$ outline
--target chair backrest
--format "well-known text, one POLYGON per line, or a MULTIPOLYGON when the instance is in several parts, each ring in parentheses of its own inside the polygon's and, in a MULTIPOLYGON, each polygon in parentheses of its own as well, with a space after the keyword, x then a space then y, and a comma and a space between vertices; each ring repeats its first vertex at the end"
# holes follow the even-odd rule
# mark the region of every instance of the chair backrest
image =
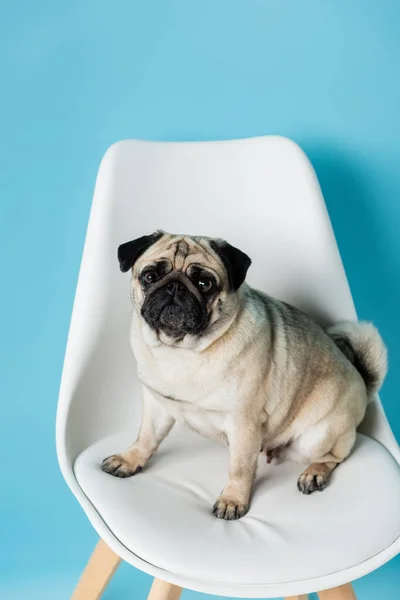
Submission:
MULTIPOLYGON (((120 141, 108 150, 101 164, 97 180, 75 301, 64 367, 57 420, 57 442, 59 461, 65 471, 79 452, 94 441, 122 429, 134 431, 140 408, 140 392, 129 342, 129 325, 131 310, 129 294, 129 274, 120 274, 115 251, 119 244, 160 228, 172 232, 223 237, 249 254, 254 260, 248 276, 250 284, 303 309, 325 323, 356 318, 353 302, 326 208, 316 176, 307 158, 297 145, 284 138, 272 136, 235 141, 190 143, 160 143, 136 141, 120 141)), ((378 399, 371 405, 364 427, 365 432, 383 442, 394 454, 399 452, 378 399)))

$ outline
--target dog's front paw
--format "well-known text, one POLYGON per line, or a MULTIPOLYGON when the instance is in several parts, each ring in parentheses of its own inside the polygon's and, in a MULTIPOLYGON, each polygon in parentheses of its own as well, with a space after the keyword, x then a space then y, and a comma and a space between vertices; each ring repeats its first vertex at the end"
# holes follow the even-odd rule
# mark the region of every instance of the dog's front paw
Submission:
POLYGON ((135 475, 141 471, 144 466, 138 462, 137 458, 133 457, 125 456, 125 457, 121 454, 116 454, 108 457, 103 460, 102 466, 102 470, 107 473, 117 477, 123 478, 128 477, 135 475))
POLYGON ((232 520, 236 520, 241 518, 247 513, 248 509, 248 505, 229 498, 225 498, 224 496, 220 496, 214 505, 212 513, 219 519, 232 520))
POLYGON ((298 479, 297 484, 298 489, 304 494, 308 495, 316 491, 323 491, 329 482, 331 472, 332 471, 323 464, 313 464, 302 473, 298 479))

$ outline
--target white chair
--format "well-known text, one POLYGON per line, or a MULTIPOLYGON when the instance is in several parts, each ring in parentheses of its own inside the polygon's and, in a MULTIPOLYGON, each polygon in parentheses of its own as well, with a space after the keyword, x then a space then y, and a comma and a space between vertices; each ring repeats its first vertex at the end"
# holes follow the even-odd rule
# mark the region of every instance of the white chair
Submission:
POLYGON ((213 594, 255 598, 298 597, 318 590, 321 599, 348 600, 355 597, 349 582, 376 569, 396 555, 400 548, 400 453, 378 398, 371 403, 351 457, 335 472, 331 483, 323 493, 304 496, 295 487, 300 466, 288 463, 278 466, 267 465, 261 456, 250 513, 238 522, 215 520, 210 511, 225 479, 229 451, 179 427, 172 432, 144 472, 126 480, 106 475, 100 467, 103 458, 126 447, 134 439, 139 423, 141 400, 134 359, 129 342, 130 313, 129 275, 120 273, 115 252, 119 244, 161 228, 169 231, 223 237, 252 256, 253 262, 248 279, 249 283, 301 308, 327 323, 356 318, 353 302, 317 178, 306 156, 292 141, 278 136, 233 141, 196 143, 158 143, 125 140, 110 147, 102 161, 97 180, 69 334, 57 415, 57 451, 62 474, 101 539, 72 597, 76 600, 98 599, 121 559, 155 577, 150 600, 177 600, 183 587, 213 594))

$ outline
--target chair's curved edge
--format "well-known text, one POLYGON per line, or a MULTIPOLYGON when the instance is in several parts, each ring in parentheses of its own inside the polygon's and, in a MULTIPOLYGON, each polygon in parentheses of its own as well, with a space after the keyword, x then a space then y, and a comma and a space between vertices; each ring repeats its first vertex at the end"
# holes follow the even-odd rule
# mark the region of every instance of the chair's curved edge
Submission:
POLYGON ((133 144, 154 145, 173 145, 180 146, 184 145, 188 146, 191 145, 195 146, 208 145, 225 145, 249 143, 268 141, 276 141, 292 149, 293 151, 306 157, 306 155, 299 145, 291 139, 282 135, 275 134, 271 135, 264 135, 226 139, 192 140, 153 140, 134 138, 125 138, 112 143, 106 150, 101 161, 99 171, 103 161, 107 161, 112 156, 122 148, 133 144))
POLYGON ((60 465, 64 478, 83 509, 91 524, 104 542, 122 559, 136 568, 150 575, 186 589, 197 591, 202 593, 243 598, 266 598, 287 597, 315 592, 320 590, 333 588, 355 580, 375 570, 396 556, 400 551, 400 537, 385 549, 361 563, 340 571, 332 573, 316 578, 292 582, 268 584, 234 584, 211 581, 201 580, 165 570, 150 563, 133 553, 120 542, 107 525, 80 487, 71 468, 59 457, 60 465))
POLYGON ((266 135, 218 140, 195 140, 191 141, 167 140, 150 140, 129 138, 120 140, 113 143, 107 148, 102 158, 98 170, 97 179, 105 169, 109 162, 115 161, 119 154, 128 150, 131 146, 140 145, 144 147, 147 146, 180 147, 184 145, 187 147, 197 147, 239 145, 271 143, 279 144, 281 148, 295 156, 302 161, 312 175, 312 179, 320 194, 321 198, 323 198, 318 178, 316 174, 313 166, 304 150, 294 141, 286 136, 273 134, 275 135, 266 135))
MULTIPOLYGON (((98 169, 84 243, 83 251, 78 274, 65 351, 61 380, 59 390, 56 415, 56 445, 58 461, 62 472, 63 457, 69 453, 68 442, 68 419, 76 385, 83 370, 96 343, 100 329, 98 325, 100 310, 91 310, 90 315, 90 324, 85 314, 84 327, 81 327, 82 321, 82 312, 81 301, 85 294, 85 282, 83 278, 84 271, 94 263, 91 254, 91 247, 96 243, 97 231, 92 222, 100 219, 105 220, 108 207, 99 202, 109 184, 109 173, 108 164, 116 159, 116 153, 125 142, 116 142, 107 149, 102 159, 98 169), (87 334, 82 344, 82 330, 87 334), (91 337, 87 335, 88 328, 94 333, 91 337)), ((83 447, 77 452, 74 448, 72 461, 83 447)), ((96 294, 96 301, 101 298, 101 294, 96 294)), ((98 280, 98 286, 102 282, 98 280)))
POLYGON ((368 405, 365 417, 359 428, 360 433, 364 433, 385 447, 399 465, 400 467, 400 447, 394 434, 385 412, 382 402, 379 395, 376 395, 375 399, 368 405), (379 413, 374 415, 374 411, 379 413))

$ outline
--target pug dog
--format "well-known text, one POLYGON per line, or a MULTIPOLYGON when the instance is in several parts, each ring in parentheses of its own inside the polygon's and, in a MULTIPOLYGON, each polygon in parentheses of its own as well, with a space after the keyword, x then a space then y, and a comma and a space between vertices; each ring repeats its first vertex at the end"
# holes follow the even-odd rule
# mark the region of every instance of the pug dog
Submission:
POLYGON ((379 389, 387 370, 386 348, 377 330, 371 323, 344 322, 325 330, 308 316, 296 308, 249 287, 244 279, 252 261, 245 253, 222 240, 159 232, 122 244, 117 251, 122 272, 132 271, 131 292, 133 306, 131 341, 143 390, 142 422, 136 442, 124 452, 104 458, 102 467, 105 472, 118 477, 128 477, 139 473, 177 422, 184 423, 201 434, 228 445, 230 458, 227 482, 213 508, 216 518, 231 520, 238 519, 247 513, 260 449, 265 452, 268 460, 286 458, 308 465, 297 481, 298 489, 305 494, 325 489, 334 469, 349 456, 356 438, 356 429, 363 419, 368 401, 379 389))

